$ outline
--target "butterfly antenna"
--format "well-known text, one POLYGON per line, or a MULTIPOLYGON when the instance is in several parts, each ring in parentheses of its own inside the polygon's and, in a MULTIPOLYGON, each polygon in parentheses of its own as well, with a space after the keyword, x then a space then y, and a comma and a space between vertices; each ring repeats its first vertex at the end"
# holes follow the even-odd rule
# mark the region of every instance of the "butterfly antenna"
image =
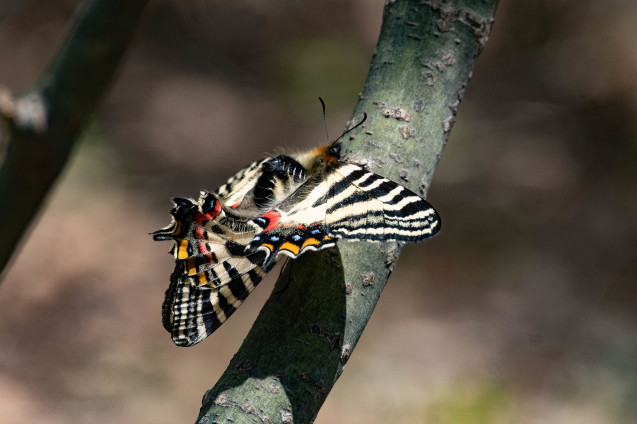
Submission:
POLYGON ((319 99, 322 105, 322 109, 323 119, 325 129, 326 137, 327 141, 329 142, 330 140, 328 132, 328 128, 326 120, 326 107, 324 102, 322 98, 320 96, 319 99))
MULTIPOLYGON (((339 145, 342 138, 350 132, 362 125, 366 121, 367 115, 365 112, 363 118, 361 121, 351 128, 342 133, 342 134, 331 143, 331 145, 339 145)), ((320 96, 319 99, 322 105, 323 118, 325 129, 327 141, 329 142, 330 138, 329 138, 327 122, 326 121, 326 107, 323 100, 320 96)))
POLYGON ((343 138, 346 135, 363 124, 366 120, 367 119, 367 115, 365 112, 363 118, 361 121, 351 128, 342 133, 334 142, 333 144, 337 144, 337 142, 343 138))

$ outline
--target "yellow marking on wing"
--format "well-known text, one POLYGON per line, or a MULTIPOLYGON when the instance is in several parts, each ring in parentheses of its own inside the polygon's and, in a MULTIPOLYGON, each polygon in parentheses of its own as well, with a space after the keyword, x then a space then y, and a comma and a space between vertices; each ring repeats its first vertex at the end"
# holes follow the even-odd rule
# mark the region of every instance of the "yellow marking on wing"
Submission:
POLYGON ((187 240, 181 240, 179 243, 178 254, 177 258, 180 259, 184 259, 188 258, 188 248, 189 244, 187 240))
POLYGON ((308 238, 303 244, 301 247, 302 249, 308 246, 315 246, 320 244, 320 242, 318 239, 314 238, 308 238))
POLYGON ((175 235, 177 235, 181 233, 182 226, 182 222, 178 221, 177 220, 175 228, 172 234, 175 235))
POLYGON ((205 272, 201 272, 203 273, 198 274, 198 280, 199 278, 198 285, 198 286, 202 286, 208 284, 208 280, 205 272))
POLYGON ((290 242, 285 242, 280 248, 280 250, 287 250, 294 254, 294 255, 298 255, 299 251, 300 251, 300 247, 290 242))
POLYGON ((262 246, 267 248, 271 251, 269 252, 272 252, 274 248, 273 245, 269 244, 263 244, 262 246))

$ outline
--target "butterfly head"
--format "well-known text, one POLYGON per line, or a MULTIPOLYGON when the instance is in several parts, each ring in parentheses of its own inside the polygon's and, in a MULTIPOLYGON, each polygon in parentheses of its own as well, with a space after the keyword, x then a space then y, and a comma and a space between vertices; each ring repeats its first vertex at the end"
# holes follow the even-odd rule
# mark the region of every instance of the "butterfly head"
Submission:
POLYGON ((335 160, 339 160, 340 159, 341 149, 341 139, 338 139, 334 141, 334 142, 327 146, 327 155, 331 158, 335 158, 335 160))
POLYGON ((335 140, 328 145, 327 146, 323 146, 315 150, 313 153, 320 163, 334 163, 340 161, 341 153, 341 148, 343 137, 350 132, 364 123, 367 118, 367 114, 365 113, 361 121, 357 124, 351 128, 347 130, 340 136, 335 140))
POLYGON ((335 163, 340 160, 340 148, 341 144, 340 141, 336 141, 326 146, 322 146, 315 149, 311 154, 313 161, 315 165, 324 164, 335 163))

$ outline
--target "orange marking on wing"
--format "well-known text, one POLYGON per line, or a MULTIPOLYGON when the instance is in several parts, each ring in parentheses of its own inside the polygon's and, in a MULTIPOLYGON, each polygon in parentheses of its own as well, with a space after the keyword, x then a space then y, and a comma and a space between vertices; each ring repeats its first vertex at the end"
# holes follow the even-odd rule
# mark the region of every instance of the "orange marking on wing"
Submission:
POLYGON ((320 242, 318 239, 314 238, 308 238, 303 244, 300 248, 304 248, 308 246, 315 246, 320 244, 320 242))
POLYGON ((287 250, 294 254, 294 255, 298 255, 299 251, 300 251, 300 247, 290 242, 285 242, 280 248, 280 250, 287 250))
POLYGON ((230 206, 232 209, 236 209, 241 203, 242 202, 238 202, 230 206))
POLYGON ((205 272, 201 272, 203 273, 198 274, 198 286, 202 286, 208 284, 208 280, 205 272))

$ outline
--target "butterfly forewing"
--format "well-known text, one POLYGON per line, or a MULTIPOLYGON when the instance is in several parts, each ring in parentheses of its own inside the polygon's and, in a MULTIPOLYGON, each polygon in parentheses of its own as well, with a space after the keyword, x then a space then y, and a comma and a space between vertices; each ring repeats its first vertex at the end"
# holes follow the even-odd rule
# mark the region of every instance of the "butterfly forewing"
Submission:
POLYGON ((215 193, 224 204, 229 207, 237 207, 243 200, 248 193, 253 190, 256 183, 262 173, 261 171, 262 165, 267 159, 257 161, 244 168, 228 179, 226 183, 217 189, 215 193))
POLYGON ((174 343, 179 346, 190 346, 199 342, 215 331, 241 304, 249 294, 259 283, 264 275, 263 271, 258 267, 240 275, 236 270, 232 272, 233 276, 228 283, 222 286, 203 289, 180 269, 178 263, 171 277, 171 282, 166 294, 162 309, 163 315, 163 326, 170 332, 174 343))
POLYGON ((285 255, 294 258, 308 250, 319 250, 334 245, 335 238, 351 240, 416 242, 434 236, 440 228, 440 221, 436 212, 426 201, 400 185, 356 165, 339 163, 326 173, 308 181, 278 207, 282 210, 269 212, 279 214, 277 227, 256 235, 250 245, 250 249, 261 249, 267 256, 263 268, 266 272, 272 267, 279 255, 285 255))
POLYGON ((348 240, 416 242, 433 236, 440 230, 440 218, 434 209, 424 200, 399 184, 352 164, 345 164, 333 172, 327 202, 326 225, 330 235, 348 240))

